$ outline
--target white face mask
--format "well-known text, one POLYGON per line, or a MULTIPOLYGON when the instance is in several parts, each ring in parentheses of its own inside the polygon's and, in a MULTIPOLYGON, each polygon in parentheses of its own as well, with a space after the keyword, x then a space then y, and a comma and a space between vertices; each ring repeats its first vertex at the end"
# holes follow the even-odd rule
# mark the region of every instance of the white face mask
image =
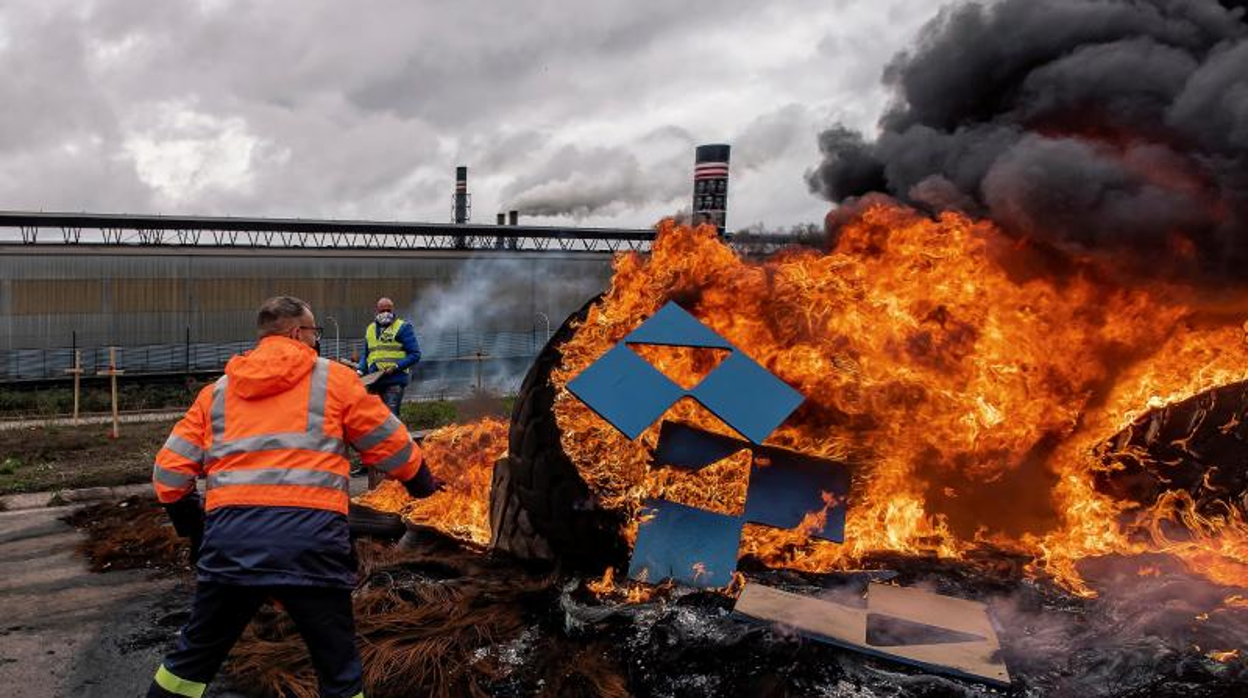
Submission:
POLYGON ((378 325, 383 326, 387 326, 391 324, 395 318, 394 312, 388 311, 384 311, 376 314, 375 318, 378 325))

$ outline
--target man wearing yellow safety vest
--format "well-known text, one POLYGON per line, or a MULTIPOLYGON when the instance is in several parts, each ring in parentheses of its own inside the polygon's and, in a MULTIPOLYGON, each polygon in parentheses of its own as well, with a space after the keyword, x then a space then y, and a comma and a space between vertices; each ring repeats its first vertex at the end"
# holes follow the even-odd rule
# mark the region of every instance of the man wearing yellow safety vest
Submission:
POLYGON ((420 361, 421 353, 415 332, 410 323, 396 316, 394 312, 394 304, 391 299, 383 297, 377 301, 374 322, 369 324, 365 331, 366 346, 357 368, 361 376, 380 371, 385 374, 369 387, 370 392, 378 395, 395 416, 399 416, 402 399, 409 381, 409 369, 420 361))
POLYGON ((156 456, 152 483, 177 532, 190 540, 198 579, 190 617, 149 687, 148 698, 199 698, 256 611, 268 600, 279 601, 304 639, 320 683, 320 695, 336 698, 363 697, 362 670, 355 636, 351 597, 357 566, 349 534, 348 445, 359 451, 365 465, 403 483, 410 495, 424 498, 439 487, 403 424, 375 396, 369 395, 351 368, 319 357, 315 348, 321 332, 307 303, 284 295, 264 302, 257 319, 259 342, 253 350, 229 360, 222 378, 203 389, 156 456), (205 479, 206 501, 201 509, 196 479, 205 479))

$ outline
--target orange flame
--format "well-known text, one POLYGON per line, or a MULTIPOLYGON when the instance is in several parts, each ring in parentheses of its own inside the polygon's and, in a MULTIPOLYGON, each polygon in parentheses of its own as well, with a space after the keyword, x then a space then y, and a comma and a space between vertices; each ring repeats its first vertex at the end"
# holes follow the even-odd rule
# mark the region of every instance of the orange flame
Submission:
POLYGON ((1227 663, 1239 658, 1240 654, 1240 649, 1231 649, 1233 650, 1221 651, 1210 651, 1206 656, 1215 661, 1222 663, 1227 663))
POLYGON ((470 424, 447 426, 431 432, 421 443, 422 452, 434 475, 444 483, 444 488, 426 499, 411 498, 400 483, 388 480, 375 489, 356 498, 356 502, 380 511, 401 514, 407 522, 437 529, 459 539, 479 545, 487 545, 490 539, 489 516, 489 495, 494 462, 507 452, 508 424, 504 420, 488 417, 470 424))
POLYGON ((614 580, 614 569, 608 566, 600 579, 587 582, 586 587, 590 592, 599 597, 606 598, 618 598, 625 603, 642 603, 650 600, 656 592, 657 588, 641 583, 626 582, 622 586, 614 580))
MULTIPOLYGON (((554 406, 564 448, 604 507, 625 511, 635 523, 643 499, 656 496, 727 513, 741 512, 748 468, 731 460, 692 475, 651 467, 648 455, 657 441, 658 423, 631 443, 562 387, 669 300, 675 301, 807 397, 807 402, 767 442, 855 466, 844 546, 814 541, 803 533, 748 525, 741 548, 769 564, 818 571, 855 566, 874 550, 957 558, 986 543, 1032 554, 1032 572, 1049 574, 1076 591, 1089 594, 1074 568, 1080 558, 1114 552, 1168 551, 1216 580, 1248 580, 1248 530, 1239 514, 1198 517, 1191 503, 1174 494, 1143 513, 1094 489, 1095 448, 1146 410, 1180 400, 1217 385, 1248 378, 1248 356, 1239 312, 1202 313, 1193 291, 1175 287, 1123 288, 1110 283, 1087 261, 1076 261, 1060 280, 1027 273, 1026 251, 989 224, 947 213, 934 221, 901 207, 876 204, 845 228, 834 251, 791 251, 758 263, 738 257, 709 227, 690 228, 664 222, 650 254, 618 256, 611 288, 566 344, 552 380, 559 389, 554 406), (1168 540, 1157 526, 1162 519, 1181 520, 1193 534, 1183 541, 1168 540)), ((705 354, 646 349, 646 358, 683 386, 695 383, 711 366, 705 354)), ((691 400, 681 400, 666 417, 729 435, 731 430, 691 400)))

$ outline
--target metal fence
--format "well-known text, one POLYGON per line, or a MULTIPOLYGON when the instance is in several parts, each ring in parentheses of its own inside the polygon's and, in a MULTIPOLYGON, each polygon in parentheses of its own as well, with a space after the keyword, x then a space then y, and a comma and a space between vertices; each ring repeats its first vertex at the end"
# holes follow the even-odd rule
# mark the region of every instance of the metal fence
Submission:
MULTIPOLYGON (((465 394, 478 387, 512 393, 519 385, 528 366, 547 340, 545 329, 535 329, 528 331, 479 331, 459 329, 436 333, 418 333, 423 358, 415 371, 410 397, 452 397, 465 394)), ((223 343, 181 343, 116 346, 117 369, 125 371, 128 377, 220 372, 230 357, 254 347, 254 340, 223 343)), ((40 348, 0 351, 0 383, 9 383, 69 378, 68 370, 73 368, 75 351, 81 351, 81 367, 87 377, 109 368, 109 346, 40 348)), ((337 339, 331 336, 322 339, 321 354, 327 357, 348 359, 361 353, 365 342, 361 339, 337 339)))

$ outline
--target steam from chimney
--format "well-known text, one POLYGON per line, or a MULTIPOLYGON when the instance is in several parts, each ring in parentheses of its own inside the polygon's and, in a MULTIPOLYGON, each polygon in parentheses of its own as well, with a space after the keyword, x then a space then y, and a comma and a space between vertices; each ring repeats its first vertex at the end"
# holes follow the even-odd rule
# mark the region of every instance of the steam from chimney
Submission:
POLYGON ((1166 259, 1170 269, 1243 277, 1248 264, 1248 27, 1243 0, 1004 0, 990 4, 961 4, 944 9, 926 26, 917 48, 894 57, 883 78, 895 91, 895 103, 883 117, 875 141, 839 125, 820 134, 821 164, 806 175, 811 189, 834 202, 846 202, 871 192, 883 192, 932 211, 952 209, 991 217, 1011 233, 1073 251, 1112 255, 1143 265, 1166 259))
POLYGON ((524 172, 502 191, 504 206, 517 209, 527 217, 567 217, 578 219, 594 216, 610 216, 660 205, 675 214, 680 206, 688 206, 690 154, 703 137, 732 143, 733 177, 748 176, 783 159, 805 157, 804 134, 816 131, 819 118, 817 111, 798 104, 785 104, 760 115, 733 132, 700 134, 698 138, 681 128, 671 125, 654 130, 625 145, 588 147, 562 146, 551 152, 543 163, 524 172))
POLYGON ((652 169, 645 168, 637 155, 621 147, 601 147, 584 149, 568 146, 558 151, 541 167, 521 177, 503 193, 508 205, 530 217, 564 216, 579 219, 595 215, 610 215, 626 210, 677 198, 687 186, 682 170, 687 171, 687 164, 680 168, 673 157, 652 169))

